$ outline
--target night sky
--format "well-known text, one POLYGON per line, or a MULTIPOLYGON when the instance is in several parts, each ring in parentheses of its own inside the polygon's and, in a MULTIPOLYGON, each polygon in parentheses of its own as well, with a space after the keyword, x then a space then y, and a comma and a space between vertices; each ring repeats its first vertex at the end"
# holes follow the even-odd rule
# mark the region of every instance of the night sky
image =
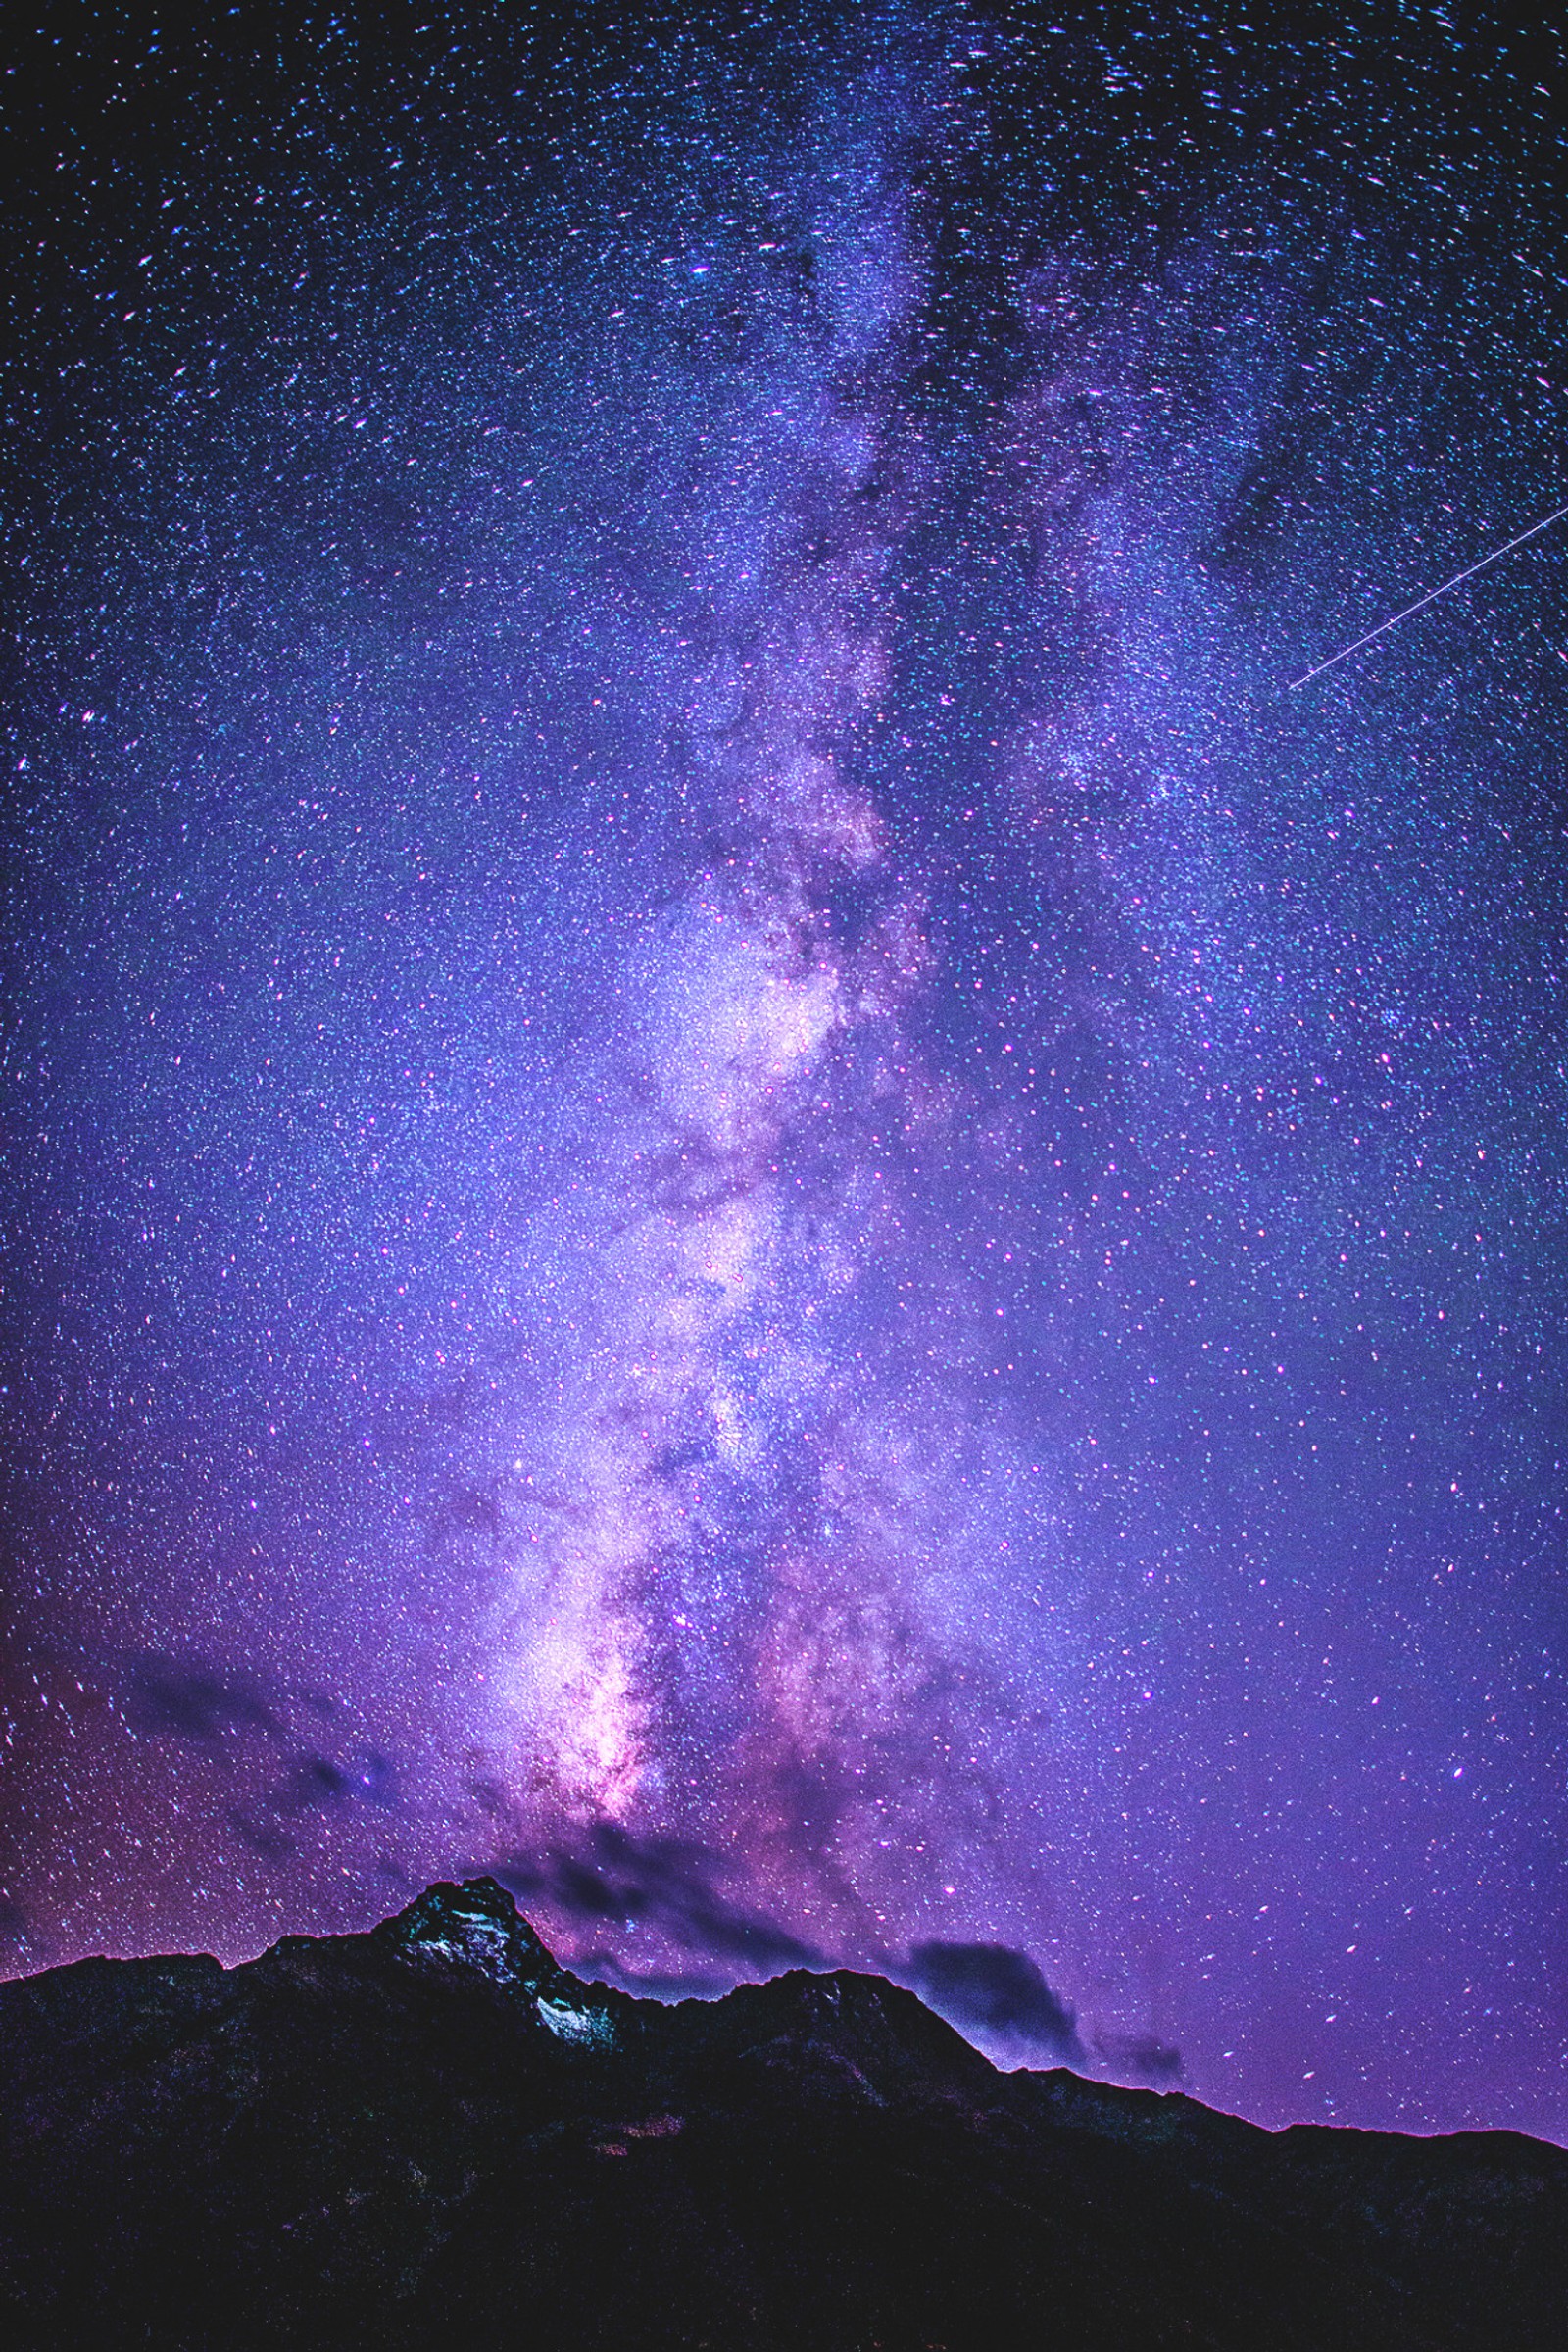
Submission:
POLYGON ((881 1968, 924 1988, 999 2054, 1187 2088, 1257 2119, 1568 2132, 1568 1731, 1564 1567, 1568 524, 1543 535, 1304 688, 1288 682, 1568 498, 1568 95, 1558 42, 1492 8, 868 5, 212 12, 200 35, 107 8, 19 17, 6 78, 5 1396, 0 1943, 12 1974, 97 1951, 255 1953, 281 1933, 366 1927, 431 1878, 493 1868, 564 1956, 648 1989, 713 1988, 803 1959, 881 1968))

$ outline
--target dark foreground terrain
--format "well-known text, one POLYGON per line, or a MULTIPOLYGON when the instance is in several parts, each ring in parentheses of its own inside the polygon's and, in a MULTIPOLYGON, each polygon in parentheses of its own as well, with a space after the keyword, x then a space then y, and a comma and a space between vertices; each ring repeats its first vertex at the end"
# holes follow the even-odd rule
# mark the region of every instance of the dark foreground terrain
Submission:
POLYGON ((437 1886, 368 1936, 285 1939, 258 1961, 226 1972, 209 1958, 83 1963, 0 1988, 0 2341, 20 2352, 77 2346, 529 2347, 534 2352, 708 2345, 715 2352, 971 2352, 1008 2346, 1397 2352, 1415 2346, 1558 2352, 1568 2341, 1568 2154, 1501 2132, 1427 2140, 1310 2128, 1270 2134, 1188 2101, 1049 2074, 1000 2074, 909 1993, 868 1976, 791 1974, 712 2003, 665 2007, 582 1983, 557 1967, 499 1886, 437 1886))

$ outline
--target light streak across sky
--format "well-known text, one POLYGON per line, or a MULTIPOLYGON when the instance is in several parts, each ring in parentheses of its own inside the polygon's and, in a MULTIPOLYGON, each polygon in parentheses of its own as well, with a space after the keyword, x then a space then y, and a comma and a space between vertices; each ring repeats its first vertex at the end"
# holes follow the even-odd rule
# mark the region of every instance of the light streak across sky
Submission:
POLYGON ((1294 691, 1321 676, 1436 601, 1549 528, 1568 514, 1567 503, 1431 590, 1289 684, 1288 691, 1294 691))

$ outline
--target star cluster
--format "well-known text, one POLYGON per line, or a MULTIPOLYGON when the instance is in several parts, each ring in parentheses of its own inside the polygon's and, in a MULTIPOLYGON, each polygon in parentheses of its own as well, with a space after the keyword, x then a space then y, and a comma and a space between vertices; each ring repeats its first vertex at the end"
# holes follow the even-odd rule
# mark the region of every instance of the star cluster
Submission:
POLYGON ((203 38, 47 13, 10 83, 8 542, 18 683, 8 743, 7 1621, 0 1916, 8 1966, 194 1944, 238 1957, 286 1930, 363 1925, 435 1874, 493 1868, 566 1954, 661 1991, 815 1956, 902 1973, 999 2047, 1192 2089, 1260 2118, 1564 2132, 1563 1201, 1568 541, 1550 533, 1304 689, 1287 682, 1560 502, 1567 376, 1561 45, 1486 8, 1076 9, 803 5, 676 11, 387 10, 383 25, 238 10, 203 38))

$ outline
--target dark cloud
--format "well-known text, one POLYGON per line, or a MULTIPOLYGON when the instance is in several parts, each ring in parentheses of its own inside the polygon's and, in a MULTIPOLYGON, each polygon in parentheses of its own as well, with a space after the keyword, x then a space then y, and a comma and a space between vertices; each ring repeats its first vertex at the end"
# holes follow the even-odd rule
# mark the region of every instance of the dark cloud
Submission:
POLYGON ((286 1813, 313 1809, 331 1810, 362 1802, 392 1811, 401 1803, 395 1760, 374 1749, 353 1751, 343 1762, 319 1754, 300 1754, 285 1781, 270 1800, 275 1810, 286 1813))
POLYGON ((306 1751, 296 1755, 283 1780, 268 1792, 254 1813, 235 1811, 228 1816, 232 1828, 264 1860, 284 1861, 298 1852, 298 1842, 287 1824, 313 1812, 337 1812, 356 1805, 368 1805, 384 1811, 397 1811, 402 1803, 396 1761, 378 1750, 367 1748, 353 1751, 343 1760, 306 1751))
POLYGON ((1115 2078, 1155 2087, 1175 2086, 1185 2079, 1181 2050, 1152 2035, 1096 2034, 1093 2042, 1094 2054, 1106 2072, 1115 2078))
POLYGON ((127 1661, 121 1674, 125 1717, 132 1729, 143 1734, 171 1736, 200 1744, 217 1745, 230 1733, 278 1731, 279 1727, 272 1710, 252 1685, 228 1680, 200 1660, 149 1653, 127 1661))
POLYGON ((575 1973, 587 1979, 612 1984, 638 1997, 674 2001, 690 1998, 716 1999, 729 1989, 729 1978, 695 1972, 639 1971, 625 1967, 611 1953, 595 1951, 574 1962, 575 1973))
POLYGON ((270 1821, 255 1819, 239 1811, 233 1811, 228 1816, 229 1826, 253 1851, 266 1861, 276 1863, 290 1859, 297 1850, 294 1839, 270 1821))
POLYGON ((820 1953, 760 1913, 732 1904, 712 1885, 722 1866, 718 1859, 698 1846, 667 1839, 638 1839, 614 1823, 599 1822, 572 1845, 555 1845, 537 1858, 515 1854, 489 1865, 492 1874, 523 1901, 540 1900, 581 1923, 649 1923, 710 1959, 763 1971, 821 1962, 820 1953))
POLYGON ((297 1694, 302 1705, 323 1722, 332 1722, 343 1712, 339 1702, 328 1693, 315 1687, 301 1687, 297 1694))
POLYGON ((1069 2064, 1082 2065, 1087 2061, 1073 2013, 1051 1988, 1036 1963, 1027 1954, 1003 1944, 928 1941, 910 1947, 908 1966, 913 1986, 931 2006, 959 2028, 1031 2044, 1069 2064))

